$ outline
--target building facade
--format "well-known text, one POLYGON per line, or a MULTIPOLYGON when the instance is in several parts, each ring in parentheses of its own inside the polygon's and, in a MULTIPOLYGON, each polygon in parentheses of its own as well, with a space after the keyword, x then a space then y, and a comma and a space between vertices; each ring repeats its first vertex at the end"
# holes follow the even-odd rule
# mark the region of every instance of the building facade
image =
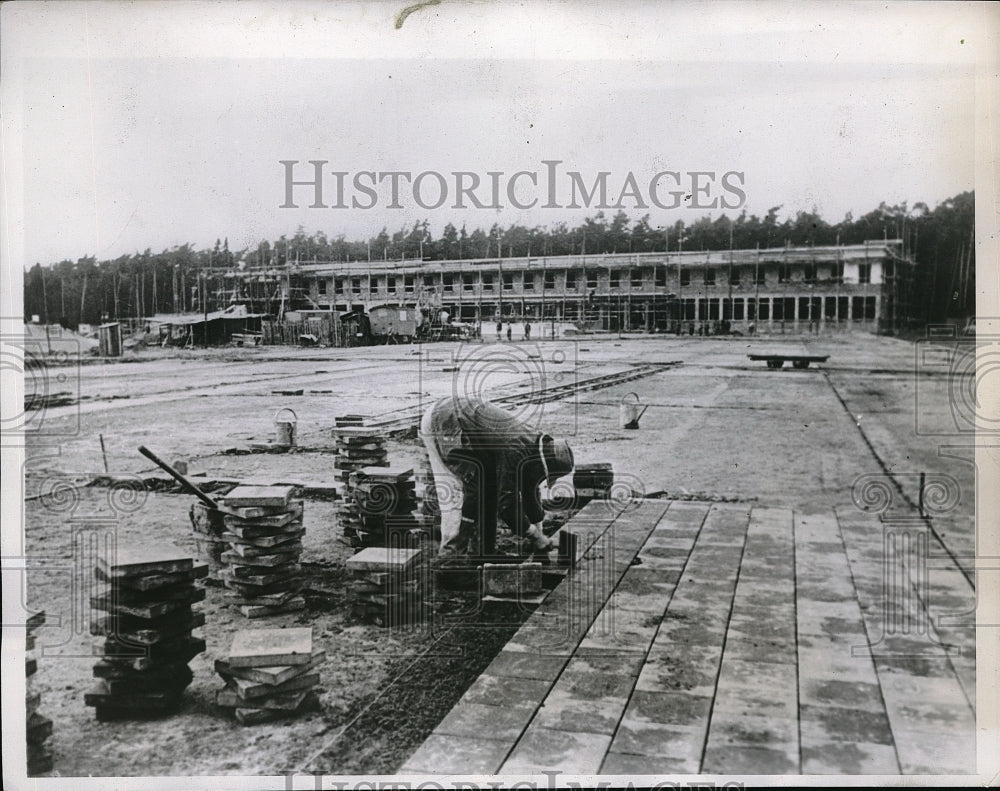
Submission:
MULTIPOLYGON (((787 247, 761 250, 697 251, 438 261, 415 260, 304 264, 266 273, 247 271, 226 273, 233 281, 224 287, 244 296, 258 284, 271 285, 268 310, 306 309, 345 312, 383 304, 425 306, 446 310, 454 320, 488 323, 494 321, 572 322, 608 331, 687 332, 732 329, 763 332, 853 328, 876 332, 894 332, 909 323, 912 261, 904 257, 900 240, 882 240, 854 245, 819 247, 787 247)), ((254 308, 263 307, 259 293, 254 308)))

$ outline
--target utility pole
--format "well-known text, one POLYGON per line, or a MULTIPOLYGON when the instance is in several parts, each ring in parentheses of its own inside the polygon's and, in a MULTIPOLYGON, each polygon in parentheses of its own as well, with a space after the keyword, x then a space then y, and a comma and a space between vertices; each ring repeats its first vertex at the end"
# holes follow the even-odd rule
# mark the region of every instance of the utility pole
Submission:
MULTIPOLYGON (((730 253, 729 257, 728 288, 728 295, 729 315, 728 320, 732 320, 733 307, 732 298, 733 272, 734 239, 733 230, 733 224, 730 219, 730 253)), ((723 311, 723 319, 726 320, 725 311, 723 311)))
POLYGON ((204 327, 203 334, 204 346, 208 348, 208 307, 207 303, 208 293, 208 288, 207 273, 203 271, 202 274, 202 283, 203 287, 202 302, 204 321, 204 327))

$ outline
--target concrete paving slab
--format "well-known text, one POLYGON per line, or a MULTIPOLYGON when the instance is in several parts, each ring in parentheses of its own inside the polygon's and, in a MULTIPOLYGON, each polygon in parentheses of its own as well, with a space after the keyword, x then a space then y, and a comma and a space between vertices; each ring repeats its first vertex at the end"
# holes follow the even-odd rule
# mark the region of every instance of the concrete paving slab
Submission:
POLYGON ((722 652, 721 646, 703 646, 693 650, 687 646, 680 650, 677 646, 658 645, 651 649, 636 682, 635 689, 646 691, 673 691, 685 693, 689 695, 710 697, 714 695, 722 652))
POLYGON ((535 709, 550 686, 549 682, 533 679, 521 679, 491 676, 483 674, 478 678, 462 697, 461 702, 498 706, 535 709))
POLYGON ((726 640, 726 655, 728 659, 746 662, 756 662, 782 664, 794 667, 797 662, 797 654, 795 642, 789 639, 773 640, 755 637, 730 632, 726 640))
POLYGON ((578 694, 554 688, 547 696, 544 703, 535 716, 535 721, 540 727, 559 730, 604 734, 611 736, 615 733, 628 701, 628 694, 615 697, 604 696, 594 697, 583 697, 578 694))
POLYGON ((701 768, 702 773, 765 775, 770 774, 800 774, 799 761, 793 759, 784 751, 765 747, 749 746, 732 746, 719 744, 706 749, 701 768))
POLYGON ((850 742, 807 742, 804 738, 801 748, 801 770, 803 774, 830 775, 898 775, 901 771, 894 746, 866 743, 862 744, 850 742))
POLYGON ((612 751, 607 754, 600 770, 600 775, 619 775, 628 776, 631 780, 637 775, 651 775, 649 785, 652 786, 659 782, 670 782, 673 776, 679 774, 697 774, 700 760, 692 759, 674 759, 662 756, 652 756, 621 753, 612 751), (669 775, 662 779, 663 775, 669 775))
POLYGON ((505 758, 509 749, 509 744, 505 741, 449 735, 432 734, 407 760, 398 772, 402 774, 466 775, 471 774, 494 774, 505 758))
POLYGON ((681 761, 687 766, 694 766, 693 771, 697 771, 703 753, 707 728, 707 722, 701 725, 692 726, 666 725, 641 721, 629 718, 622 721, 611 745, 611 751, 636 755, 655 756, 671 761, 681 761))
POLYGON ((513 741, 517 739, 526 727, 531 717, 531 710, 518 707, 500 706, 460 702, 448 714, 434 730, 434 734, 467 738, 513 741))
POLYGON ((532 725, 525 733, 509 757, 500 768, 498 774, 538 774, 547 770, 558 770, 565 773, 591 775, 598 772, 611 740, 610 736, 602 734, 574 732, 544 728, 532 725))
POLYGON ((490 676, 531 679, 545 681, 555 681, 565 664, 567 658, 560 656, 550 656, 511 651, 505 648, 494 659, 484 672, 490 676))
POLYGON ((733 711, 716 711, 712 715, 706 750, 712 750, 722 747, 764 747, 783 752, 791 763, 797 763, 799 755, 799 740, 798 721, 794 714, 788 718, 771 715, 744 714, 733 711))
POLYGON ((621 722, 633 722, 696 727, 707 722, 711 711, 711 699, 706 697, 698 697, 677 692, 635 690, 621 722))
POLYGON ((867 710, 860 708, 848 708, 840 706, 802 705, 800 709, 800 726, 803 740, 812 743, 827 741, 882 744, 893 745, 892 731, 885 711, 867 710))
POLYGON ((969 734, 960 732, 956 733, 938 730, 902 730, 894 732, 901 770, 905 774, 926 774, 935 775, 953 774, 957 775, 974 773, 976 769, 976 742, 969 734))

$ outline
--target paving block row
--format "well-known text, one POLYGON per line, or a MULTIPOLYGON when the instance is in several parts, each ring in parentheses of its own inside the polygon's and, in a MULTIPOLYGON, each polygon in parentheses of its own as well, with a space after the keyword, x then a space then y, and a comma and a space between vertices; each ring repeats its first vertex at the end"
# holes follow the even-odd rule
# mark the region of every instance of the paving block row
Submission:
POLYGON ((837 514, 868 644, 854 653, 867 657, 875 672, 900 769, 905 774, 966 774, 976 772, 974 590, 924 520, 915 515, 883 521, 857 511, 838 509, 837 514))
POLYGON ((795 559, 797 582, 798 675, 801 746, 801 771, 806 774, 899 774, 900 768, 883 702, 879 680, 869 653, 867 633, 838 522, 832 513, 795 515, 795 559))
MULTIPOLYGON (((399 772, 446 774, 496 774, 527 728, 540 704, 564 670, 644 540, 668 508, 668 502, 649 500, 631 504, 626 510, 603 501, 592 501, 562 528, 578 536, 577 567, 545 599, 430 736, 406 762, 399 772)), ((584 677, 576 680, 581 687, 601 680, 584 677)), ((568 680, 580 675, 575 663, 568 680)))
POLYGON ((797 700, 794 681, 796 672, 795 597, 795 576, 791 512, 785 509, 755 508, 750 517, 735 589, 706 743, 700 771, 715 773, 770 774, 798 772, 797 700))
POLYGON ((644 660, 633 691, 599 770, 604 774, 630 774, 697 773, 700 768, 725 639, 747 529, 748 509, 736 505, 690 506, 672 509, 651 536, 641 554, 642 566, 654 568, 676 582, 644 660))

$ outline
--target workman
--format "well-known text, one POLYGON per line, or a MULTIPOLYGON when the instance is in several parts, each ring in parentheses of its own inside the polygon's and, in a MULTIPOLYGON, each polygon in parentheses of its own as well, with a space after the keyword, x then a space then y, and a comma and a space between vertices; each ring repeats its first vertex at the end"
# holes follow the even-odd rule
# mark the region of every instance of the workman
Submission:
POLYGON ((557 545, 541 531, 544 515, 539 488, 544 481, 549 487, 558 478, 572 472, 574 460, 568 443, 530 426, 510 413, 492 404, 467 398, 449 397, 439 401, 427 409, 421 424, 421 436, 429 456, 441 514, 441 558, 471 555, 488 558, 495 554, 498 515, 516 536, 530 538, 532 551, 546 553, 557 545))

